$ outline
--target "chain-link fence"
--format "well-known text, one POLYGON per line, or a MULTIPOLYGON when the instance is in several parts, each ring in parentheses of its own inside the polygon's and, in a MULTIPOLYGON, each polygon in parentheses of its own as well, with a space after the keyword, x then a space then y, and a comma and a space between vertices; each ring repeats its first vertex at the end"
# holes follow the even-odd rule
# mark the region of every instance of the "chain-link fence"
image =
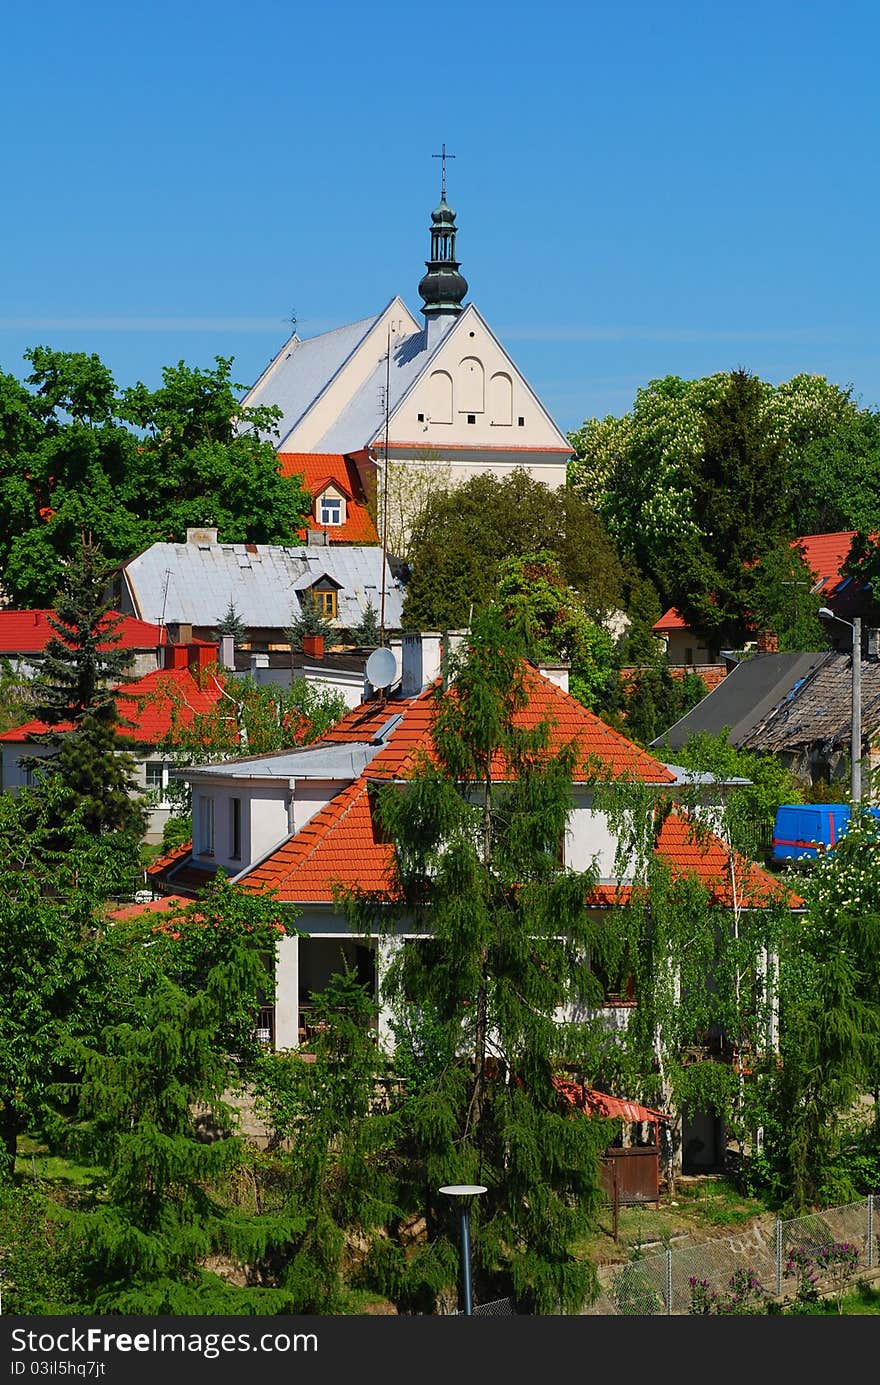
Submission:
POLYGON ((620 1315, 687 1314, 692 1311, 695 1296, 729 1296, 734 1285, 752 1280, 758 1293, 774 1299, 794 1298, 798 1287, 798 1264, 808 1260, 821 1265, 829 1260, 829 1248, 849 1247, 853 1279, 880 1270, 880 1249, 875 1219, 876 1194, 863 1200, 801 1218, 755 1227, 742 1234, 641 1255, 616 1271, 587 1313, 620 1315))

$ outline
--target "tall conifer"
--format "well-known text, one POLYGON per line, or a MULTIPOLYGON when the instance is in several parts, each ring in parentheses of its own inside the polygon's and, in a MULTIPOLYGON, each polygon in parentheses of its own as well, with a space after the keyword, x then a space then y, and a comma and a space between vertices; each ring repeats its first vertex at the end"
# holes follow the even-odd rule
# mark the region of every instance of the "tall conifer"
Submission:
MULTIPOLYGON (((408 1104, 400 1202, 426 1211, 439 1257, 456 1245, 457 1229, 449 1199, 438 1194, 441 1184, 479 1183, 489 1190, 473 1209, 474 1276, 478 1296, 513 1295, 525 1309, 538 1312, 580 1311, 596 1289, 592 1264, 574 1254, 575 1243, 591 1229, 599 1194, 599 1157, 610 1136, 607 1125, 563 1108, 552 1079, 588 1040, 583 1025, 557 1023, 557 1006, 589 1000, 595 983, 586 960, 594 936, 584 898, 596 875, 566 870, 559 860, 572 800, 573 748, 550 749, 547 725, 524 729, 520 714, 527 704, 523 661, 497 611, 476 618, 465 655, 449 661, 450 692, 437 694, 433 722, 433 755, 423 758, 410 782, 381 790, 378 816, 395 847, 395 880, 404 930, 430 933, 429 940, 399 947, 385 982, 392 1003, 433 1028, 434 1047, 453 1056, 434 1068, 408 1104)), ((408 1258, 402 1253, 393 1271, 386 1251, 384 1273, 405 1285, 408 1258)), ((363 916, 368 901, 350 900, 352 911, 363 916)))
POLYGON ((96 834, 117 830, 141 837, 145 822, 144 808, 135 796, 134 759, 119 747, 118 734, 121 724, 114 691, 131 667, 131 654, 119 648, 121 617, 111 614, 104 593, 108 573, 100 551, 84 538, 78 556, 67 565, 64 582, 56 597, 55 615, 48 618, 54 634, 48 643, 40 670, 34 681, 34 715, 52 729, 35 739, 56 752, 49 759, 30 757, 30 767, 59 778, 73 803, 81 805, 83 825, 96 834))

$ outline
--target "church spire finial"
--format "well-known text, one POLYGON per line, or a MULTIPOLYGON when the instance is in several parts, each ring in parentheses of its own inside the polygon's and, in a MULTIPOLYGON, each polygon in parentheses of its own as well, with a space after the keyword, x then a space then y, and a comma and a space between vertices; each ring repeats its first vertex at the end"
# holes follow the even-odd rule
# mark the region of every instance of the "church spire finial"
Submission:
POLYGON ((446 202, 446 162, 447 158, 451 159, 457 157, 453 154, 447 154, 445 142, 442 143, 442 153, 432 155, 433 158, 439 158, 442 160, 441 167, 441 202, 446 202))
POLYGON ((448 153, 444 141, 441 154, 432 154, 432 158, 441 158, 441 201, 432 214, 430 259, 425 262, 428 271, 419 284, 419 293, 424 301, 423 312, 427 319, 461 312, 463 300, 468 290, 467 280, 459 273, 459 263, 454 255, 457 230, 454 211, 446 203, 446 161, 456 156, 448 153))

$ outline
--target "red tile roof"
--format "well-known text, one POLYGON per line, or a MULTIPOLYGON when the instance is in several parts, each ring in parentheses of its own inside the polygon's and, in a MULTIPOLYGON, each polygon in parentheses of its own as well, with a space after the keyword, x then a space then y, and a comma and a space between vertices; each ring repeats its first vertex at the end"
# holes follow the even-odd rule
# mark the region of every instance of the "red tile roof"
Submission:
POLYGON ((285 476, 302 476, 304 485, 316 502, 323 488, 332 483, 346 496, 346 520, 342 525, 319 525, 315 513, 309 519, 309 528, 327 532, 330 542, 369 545, 379 543, 376 526, 369 512, 368 501, 358 470, 353 460, 346 455, 317 453, 278 453, 280 472, 285 476))
MULTIPOLYGON (((369 742, 397 715, 402 719, 387 732, 387 742, 370 763, 365 773, 348 785, 295 834, 253 868, 242 880, 243 887, 256 891, 275 890, 281 901, 300 903, 333 903, 334 887, 357 888, 379 894, 388 892, 392 882, 393 848, 383 837, 375 817, 375 799, 369 785, 407 777, 414 769, 418 752, 430 753, 430 732, 434 703, 432 688, 413 698, 371 702, 350 711, 324 738, 329 742, 369 742)), ((616 777, 629 775, 640 781, 662 785, 674 782, 672 771, 607 726, 530 666, 525 673, 530 705, 518 718, 523 726, 534 726, 544 719, 550 724, 553 749, 576 739, 582 754, 581 764, 587 769, 598 760, 616 777)), ((674 877, 694 876, 710 887, 715 904, 732 906, 728 851, 717 836, 695 836, 684 813, 674 809, 665 820, 656 850, 669 860, 674 877)), ((735 857, 736 901, 746 908, 779 896, 783 888, 775 878, 743 858, 735 857)), ((189 844, 152 865, 148 873, 164 877, 169 888, 190 887, 183 874, 191 868, 189 844)), ((631 899, 632 887, 605 883, 593 890, 586 901, 592 907, 605 907, 631 899)))
MULTIPOLYGON (((838 531, 797 537, 791 543, 791 547, 799 550, 811 571, 821 585, 820 589, 827 598, 842 582, 841 569, 849 553, 852 541, 857 531, 838 531)), ((655 632, 662 633, 691 628, 675 608, 669 608, 652 627, 655 632)), ((870 535, 873 540, 878 539, 878 532, 870 535)))
MULTIPOLYGON (((803 536, 796 539, 792 545, 799 548, 807 564, 817 579, 822 583, 821 590, 826 596, 831 594, 841 581, 841 569, 849 553, 856 531, 842 531, 838 532, 803 536)), ((872 539, 876 539, 877 535, 871 534, 872 539)))
MULTIPOLYGON (((213 674, 206 672, 200 680, 195 679, 189 668, 156 670, 142 678, 119 686, 116 695, 117 708, 122 719, 131 725, 119 726, 119 736, 136 744, 156 745, 172 732, 173 725, 184 727, 191 725, 195 714, 208 712, 221 697, 221 684, 213 674)), ((0 734, 0 742, 20 743, 51 729, 43 722, 35 720, 0 734)), ((57 731, 71 730, 70 723, 51 728, 57 731)))
POLYGON ((374 802, 366 780, 357 779, 321 810, 298 832, 250 872, 242 881, 244 887, 258 892, 275 889, 281 901, 328 902, 333 901, 333 886, 354 887, 380 894, 388 890, 393 857, 393 847, 382 839, 374 814, 374 802))
MULTIPOLYGON (((532 666, 525 667, 525 686, 529 704, 513 718, 517 726, 532 730, 542 722, 548 723, 550 749, 556 751, 574 740, 579 748, 578 769, 588 773, 597 762, 613 777, 628 776, 649 783, 673 783, 674 777, 666 766, 607 725, 532 666)), ((400 723, 389 734, 386 745, 371 762, 365 774, 372 779, 404 778, 413 771, 419 752, 430 753, 434 697, 433 687, 413 698, 363 704, 349 712, 325 737, 328 741, 370 741, 393 716, 402 714, 400 723)), ((505 774, 505 765, 499 760, 492 768, 498 778, 505 774)))
POLYGON ((163 872, 175 864, 180 863, 192 852, 192 841, 187 841, 172 849, 163 855, 155 858, 146 869, 145 873, 149 876, 161 876, 163 872))
POLYGON ((116 921, 124 921, 146 915, 160 915, 190 905, 192 900, 182 895, 169 894, 155 900, 124 906, 109 912, 107 917, 116 921))
MULTIPOLYGON (((55 632, 48 622, 57 613, 52 609, 40 608, 25 610, 0 609, 0 654, 21 654, 42 653, 55 632)), ((104 647, 109 649, 128 650, 142 650, 153 649, 166 643, 166 631, 164 627, 125 615, 115 630, 120 639, 104 647)), ((112 619, 118 613, 108 611, 107 620, 112 619)))

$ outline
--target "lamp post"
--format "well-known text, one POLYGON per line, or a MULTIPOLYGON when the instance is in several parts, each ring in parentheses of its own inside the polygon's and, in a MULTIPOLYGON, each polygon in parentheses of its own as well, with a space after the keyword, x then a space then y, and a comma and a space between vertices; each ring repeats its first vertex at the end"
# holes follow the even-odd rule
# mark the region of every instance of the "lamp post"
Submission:
POLYGON ((440 1188, 439 1192, 454 1199, 458 1206, 460 1225, 460 1261, 463 1311, 464 1315, 473 1315, 471 1276, 469 1215, 473 1197, 485 1193, 488 1189, 482 1185, 447 1185, 440 1188))
POLYGON ((851 801, 854 808, 861 802, 862 793, 861 778, 862 737, 861 730, 861 619, 855 616, 852 622, 845 620, 838 616, 828 607, 821 607, 818 612, 819 618, 836 622, 849 627, 852 633, 851 655, 852 671, 851 687, 852 691, 851 732, 851 801))

